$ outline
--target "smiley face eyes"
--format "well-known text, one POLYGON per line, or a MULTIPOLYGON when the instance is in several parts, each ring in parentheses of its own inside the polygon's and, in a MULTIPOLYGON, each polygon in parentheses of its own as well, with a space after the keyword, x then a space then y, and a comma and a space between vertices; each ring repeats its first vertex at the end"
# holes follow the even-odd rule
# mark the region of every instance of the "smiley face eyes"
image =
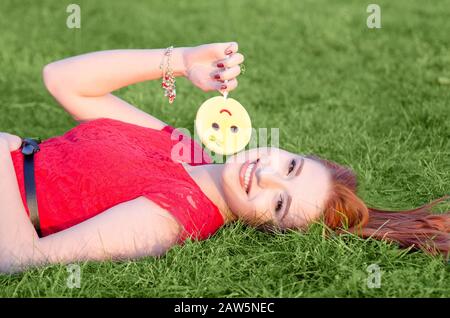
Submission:
MULTIPOLYGON (((220 129, 220 125, 218 123, 214 122, 211 125, 212 128, 217 131, 220 129)), ((234 133, 238 133, 239 129, 237 126, 234 125, 230 127, 231 132, 234 133)))

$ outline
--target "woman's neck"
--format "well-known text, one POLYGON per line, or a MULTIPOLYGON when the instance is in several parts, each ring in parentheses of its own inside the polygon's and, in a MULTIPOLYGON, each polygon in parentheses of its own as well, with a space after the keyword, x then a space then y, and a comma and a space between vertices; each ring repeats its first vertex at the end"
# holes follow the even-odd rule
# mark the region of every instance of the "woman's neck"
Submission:
POLYGON ((224 196, 221 179, 222 171, 225 165, 221 164, 210 164, 194 166, 190 166, 189 164, 182 163, 185 169, 191 177, 210 200, 216 205, 223 217, 225 223, 232 222, 238 218, 231 211, 226 203, 224 196))

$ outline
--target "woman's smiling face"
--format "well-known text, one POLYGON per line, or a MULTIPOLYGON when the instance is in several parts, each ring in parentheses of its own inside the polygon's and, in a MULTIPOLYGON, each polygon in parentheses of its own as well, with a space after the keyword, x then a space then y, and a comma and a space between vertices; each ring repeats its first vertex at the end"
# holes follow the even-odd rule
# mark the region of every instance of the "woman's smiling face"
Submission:
POLYGON ((269 225, 279 229, 303 229, 312 221, 317 220, 320 216, 331 186, 331 177, 327 168, 317 161, 276 148, 257 148, 242 152, 228 158, 222 173, 222 184, 226 201, 229 207, 238 218, 254 226, 269 225))

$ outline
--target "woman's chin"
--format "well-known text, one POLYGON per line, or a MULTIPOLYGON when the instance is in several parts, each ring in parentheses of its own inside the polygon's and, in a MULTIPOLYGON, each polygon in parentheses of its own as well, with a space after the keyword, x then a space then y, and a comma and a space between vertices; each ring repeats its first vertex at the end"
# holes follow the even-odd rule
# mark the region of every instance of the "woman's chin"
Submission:
POLYGON ((230 163, 224 167, 222 174, 222 186, 225 202, 236 218, 248 225, 253 226, 259 226, 261 223, 257 221, 262 217, 255 214, 255 209, 253 203, 250 201, 248 196, 239 181, 239 170, 242 164, 230 163))

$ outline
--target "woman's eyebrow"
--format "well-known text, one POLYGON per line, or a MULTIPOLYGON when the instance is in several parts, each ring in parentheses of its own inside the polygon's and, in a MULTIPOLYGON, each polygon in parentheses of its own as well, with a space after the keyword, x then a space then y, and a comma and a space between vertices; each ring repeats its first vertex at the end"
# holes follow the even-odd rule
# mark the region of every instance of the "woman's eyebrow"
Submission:
POLYGON ((289 194, 287 197, 286 210, 286 214, 285 212, 282 218, 283 219, 288 215, 290 211, 289 210, 291 205, 292 199, 292 198, 289 194))
MULTIPOLYGON (((292 199, 292 198, 288 193, 287 198, 288 198, 286 206, 286 212, 283 217, 283 220, 290 212, 289 210, 291 205, 292 199)), ((295 176, 298 176, 301 172, 304 165, 305 159, 302 157, 301 157, 299 166, 295 174, 295 176)))
POLYGON ((299 166, 295 174, 295 176, 298 176, 301 172, 304 165, 305 159, 302 157, 301 157, 299 166))

